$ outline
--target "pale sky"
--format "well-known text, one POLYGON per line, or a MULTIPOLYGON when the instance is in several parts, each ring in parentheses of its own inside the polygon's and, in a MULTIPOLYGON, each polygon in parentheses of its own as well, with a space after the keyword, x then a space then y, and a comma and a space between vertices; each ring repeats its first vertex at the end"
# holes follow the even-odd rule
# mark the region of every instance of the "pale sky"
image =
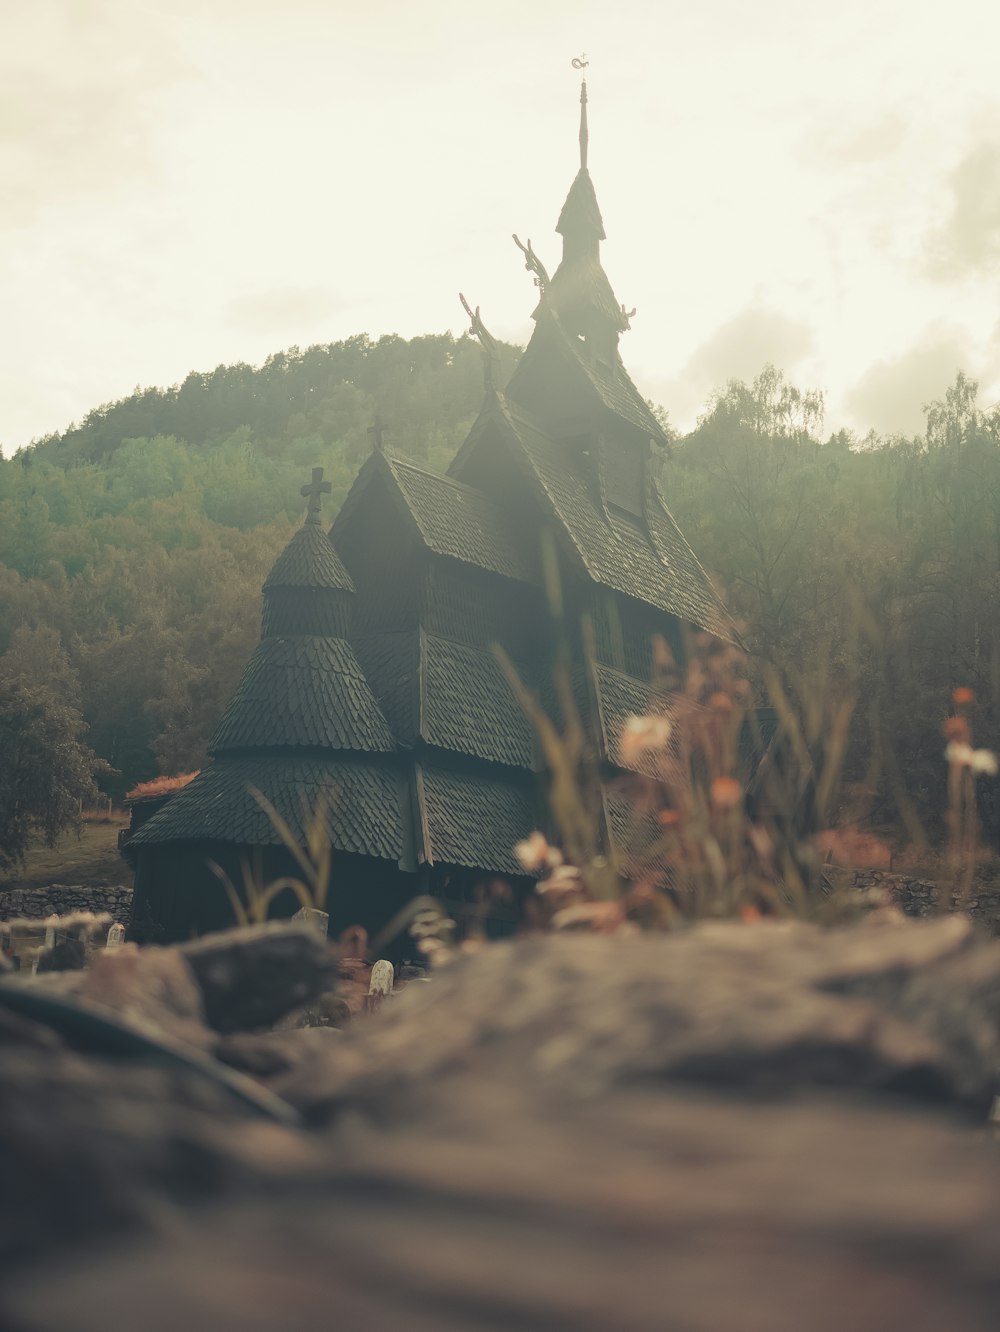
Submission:
POLYGON ((639 387, 688 428, 713 388, 773 361, 801 386, 825 390, 828 428, 918 431, 922 404, 942 393, 960 366, 980 379, 984 406, 1000 399, 1000 4, 993 0, 842 0, 821 10, 806 0, 491 0, 26 0, 0 5, 0 443, 6 453, 141 385, 171 385, 190 371, 361 333, 413 335, 466 327, 456 292, 463 290, 497 336, 526 341, 535 293, 509 235, 529 236, 551 271, 560 251, 553 225, 576 168, 577 79, 569 60, 584 51, 589 59, 590 163, 608 234, 602 257, 620 301, 639 308, 621 349, 639 387))

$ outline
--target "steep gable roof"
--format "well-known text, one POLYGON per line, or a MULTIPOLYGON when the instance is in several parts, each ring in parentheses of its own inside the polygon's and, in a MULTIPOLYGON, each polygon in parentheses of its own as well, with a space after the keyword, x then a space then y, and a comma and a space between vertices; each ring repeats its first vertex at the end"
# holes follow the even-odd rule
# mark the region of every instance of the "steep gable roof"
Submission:
POLYGON ((330 531, 334 542, 363 502, 364 494, 377 476, 383 477, 419 539, 431 551, 519 581, 537 581, 531 552, 524 540, 515 518, 500 505, 481 492, 452 478, 426 471, 411 462, 376 452, 364 465, 330 531))
POLYGON ((421 630, 360 636, 353 641, 367 676, 398 741, 409 747, 422 740, 428 746, 502 765, 532 769, 535 765, 534 735, 493 651, 460 643, 421 630))
POLYGON ((641 522, 618 510, 603 511, 573 460, 568 443, 552 438, 522 407, 495 393, 470 439, 470 447, 463 460, 467 462, 473 448, 487 446, 487 427, 492 424, 509 445, 590 579, 729 640, 736 631, 709 579, 666 507, 654 483, 648 482, 644 508, 648 533, 641 522))
MULTIPOLYGON (((569 330, 546 297, 536 310, 536 326, 528 345, 504 392, 507 401, 519 403, 525 411, 541 413, 552 393, 553 380, 561 375, 579 412, 604 411, 626 425, 663 444, 668 442, 663 430, 627 372, 617 350, 613 351, 613 364, 593 355, 585 342, 569 330)), ((556 419, 552 424, 563 424, 556 419)))

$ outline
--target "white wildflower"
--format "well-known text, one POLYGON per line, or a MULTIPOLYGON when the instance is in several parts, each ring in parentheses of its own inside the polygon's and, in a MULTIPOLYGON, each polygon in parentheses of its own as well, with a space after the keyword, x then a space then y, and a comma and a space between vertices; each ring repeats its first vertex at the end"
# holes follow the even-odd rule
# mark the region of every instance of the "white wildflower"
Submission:
POLYGON ((949 763, 961 766, 971 766, 974 756, 974 752, 969 744, 958 741, 951 741, 946 748, 943 754, 949 763))
POLYGON ((671 722, 663 716, 629 716, 624 723, 619 743, 620 758, 626 763, 633 761, 646 752, 665 749, 672 732, 671 722))
POLYGON ((546 868, 554 869, 562 864, 562 856, 558 849, 549 845, 544 835, 536 830, 526 839, 517 843, 514 848, 515 855, 522 867, 529 873, 536 873, 546 868))

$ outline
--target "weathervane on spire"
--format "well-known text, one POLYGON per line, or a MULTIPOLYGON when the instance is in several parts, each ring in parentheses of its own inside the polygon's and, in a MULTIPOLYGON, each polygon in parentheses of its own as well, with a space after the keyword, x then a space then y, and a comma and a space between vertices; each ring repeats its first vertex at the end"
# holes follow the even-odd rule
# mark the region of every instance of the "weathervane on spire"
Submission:
MULTIPOLYGON (((580 102, 581 109, 580 118, 579 143, 580 149, 580 169, 587 169, 587 159, 589 138, 587 118, 587 91, 586 76, 584 72, 581 79, 580 102)), ((584 53, 579 57, 574 57, 571 61, 572 67, 576 70, 584 71, 590 65, 584 53)))

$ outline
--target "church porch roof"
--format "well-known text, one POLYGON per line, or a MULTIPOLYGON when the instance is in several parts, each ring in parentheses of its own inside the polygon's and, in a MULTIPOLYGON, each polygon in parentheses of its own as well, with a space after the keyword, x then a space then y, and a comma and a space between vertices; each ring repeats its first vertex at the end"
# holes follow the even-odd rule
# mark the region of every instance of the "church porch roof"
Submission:
POLYGON ((165 807, 131 836, 127 845, 130 855, 146 846, 175 842, 215 841, 248 846, 280 845, 283 840, 251 792, 259 790, 282 816, 300 845, 305 845, 309 812, 323 808, 326 835, 334 849, 398 862, 404 854, 404 832, 400 804, 400 779, 391 764, 312 755, 273 754, 222 757, 203 770, 190 784, 171 797, 165 807))

